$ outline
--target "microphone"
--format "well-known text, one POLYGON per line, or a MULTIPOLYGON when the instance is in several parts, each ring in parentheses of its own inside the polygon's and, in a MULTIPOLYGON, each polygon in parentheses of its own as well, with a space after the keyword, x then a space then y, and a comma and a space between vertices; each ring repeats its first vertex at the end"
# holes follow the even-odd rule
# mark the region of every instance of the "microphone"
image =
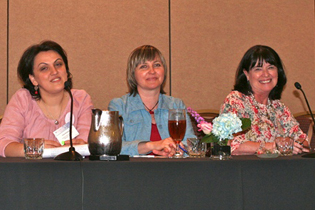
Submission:
POLYGON ((303 94, 309 110, 311 116, 314 123, 314 127, 315 126, 315 122, 313 114, 309 104, 306 96, 303 90, 302 89, 301 85, 299 84, 301 83, 295 82, 295 84, 294 84, 297 89, 298 89, 299 91, 300 89, 303 94))
MULTIPOLYGON (((315 122, 313 114, 309 104, 306 96, 302 88, 300 83, 299 82, 295 82, 294 84, 296 88, 302 92, 303 94, 307 105, 311 116, 314 124, 313 127, 314 130, 315 128, 315 122)), ((307 153, 309 154, 302 155, 302 157, 313 158, 315 158, 315 153, 307 153)))
POLYGON ((72 135, 72 126, 73 108, 73 97, 71 91, 70 82, 68 79, 64 84, 64 89, 69 93, 71 101, 70 118, 69 133, 70 145, 69 152, 67 152, 60 154, 53 159, 58 160, 75 161, 79 161, 83 159, 83 158, 77 151, 76 153, 74 146, 73 148, 72 135))

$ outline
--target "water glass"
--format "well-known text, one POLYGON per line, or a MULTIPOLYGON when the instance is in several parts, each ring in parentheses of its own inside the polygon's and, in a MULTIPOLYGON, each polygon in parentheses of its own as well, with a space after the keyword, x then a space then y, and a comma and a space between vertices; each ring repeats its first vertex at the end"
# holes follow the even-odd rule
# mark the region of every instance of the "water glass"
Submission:
POLYGON ((293 154, 294 140, 292 138, 288 137, 277 137, 275 141, 276 143, 277 149, 280 153, 281 155, 286 156, 292 156, 293 154))
POLYGON ((189 157, 196 158, 201 158, 205 157, 205 156, 207 149, 207 144, 196 138, 188 138, 187 141, 187 149, 189 156, 189 157))
POLYGON ((28 159, 42 159, 42 155, 44 150, 44 138, 25 138, 24 141, 24 150, 25 158, 28 159))

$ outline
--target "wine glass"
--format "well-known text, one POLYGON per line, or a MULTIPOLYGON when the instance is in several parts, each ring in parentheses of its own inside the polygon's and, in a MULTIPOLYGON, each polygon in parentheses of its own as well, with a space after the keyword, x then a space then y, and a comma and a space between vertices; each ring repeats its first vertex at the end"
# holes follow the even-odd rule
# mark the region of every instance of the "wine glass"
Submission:
POLYGON ((173 157, 178 158, 179 158, 183 157, 183 153, 180 149, 179 147, 179 143, 183 140, 186 130, 186 110, 184 109, 171 109, 169 110, 168 121, 168 125, 170 137, 175 141, 176 145, 176 149, 175 153, 173 157))

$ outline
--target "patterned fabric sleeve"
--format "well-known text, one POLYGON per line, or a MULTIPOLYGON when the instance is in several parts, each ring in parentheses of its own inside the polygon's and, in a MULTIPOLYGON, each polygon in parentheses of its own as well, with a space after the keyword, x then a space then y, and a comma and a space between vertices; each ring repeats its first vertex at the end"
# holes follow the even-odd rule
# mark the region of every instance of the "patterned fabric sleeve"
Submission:
POLYGON ((306 134, 300 129, 299 124, 290 111, 289 108, 280 102, 278 106, 281 107, 282 107, 280 112, 278 113, 277 113, 280 120, 286 136, 288 136, 294 139, 295 140, 302 139, 306 139, 308 142, 308 138, 306 134))

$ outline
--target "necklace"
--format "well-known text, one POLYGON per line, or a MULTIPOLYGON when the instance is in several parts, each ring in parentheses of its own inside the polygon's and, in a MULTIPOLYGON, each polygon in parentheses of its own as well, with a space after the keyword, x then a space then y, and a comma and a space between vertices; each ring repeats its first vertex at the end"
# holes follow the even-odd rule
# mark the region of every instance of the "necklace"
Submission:
POLYGON ((159 101, 157 101, 155 105, 150 109, 143 103, 143 104, 147 110, 148 110, 150 114, 154 114, 153 109, 154 111, 154 109, 158 104, 159 101))
POLYGON ((48 118, 53 119, 54 120, 54 124, 57 125, 59 124, 59 121, 58 120, 61 114, 62 106, 60 110, 59 109, 59 114, 57 119, 56 120, 48 110, 46 107, 45 103, 43 101, 43 105, 46 112, 48 116, 48 118))
MULTIPOLYGON (((45 105, 44 106, 44 107, 47 113, 49 118, 54 120, 54 124, 56 125, 60 124, 59 123, 58 119, 56 119, 53 117, 47 109, 45 105)), ((59 118, 61 113, 61 109, 60 108, 59 117, 57 118, 59 118)))

